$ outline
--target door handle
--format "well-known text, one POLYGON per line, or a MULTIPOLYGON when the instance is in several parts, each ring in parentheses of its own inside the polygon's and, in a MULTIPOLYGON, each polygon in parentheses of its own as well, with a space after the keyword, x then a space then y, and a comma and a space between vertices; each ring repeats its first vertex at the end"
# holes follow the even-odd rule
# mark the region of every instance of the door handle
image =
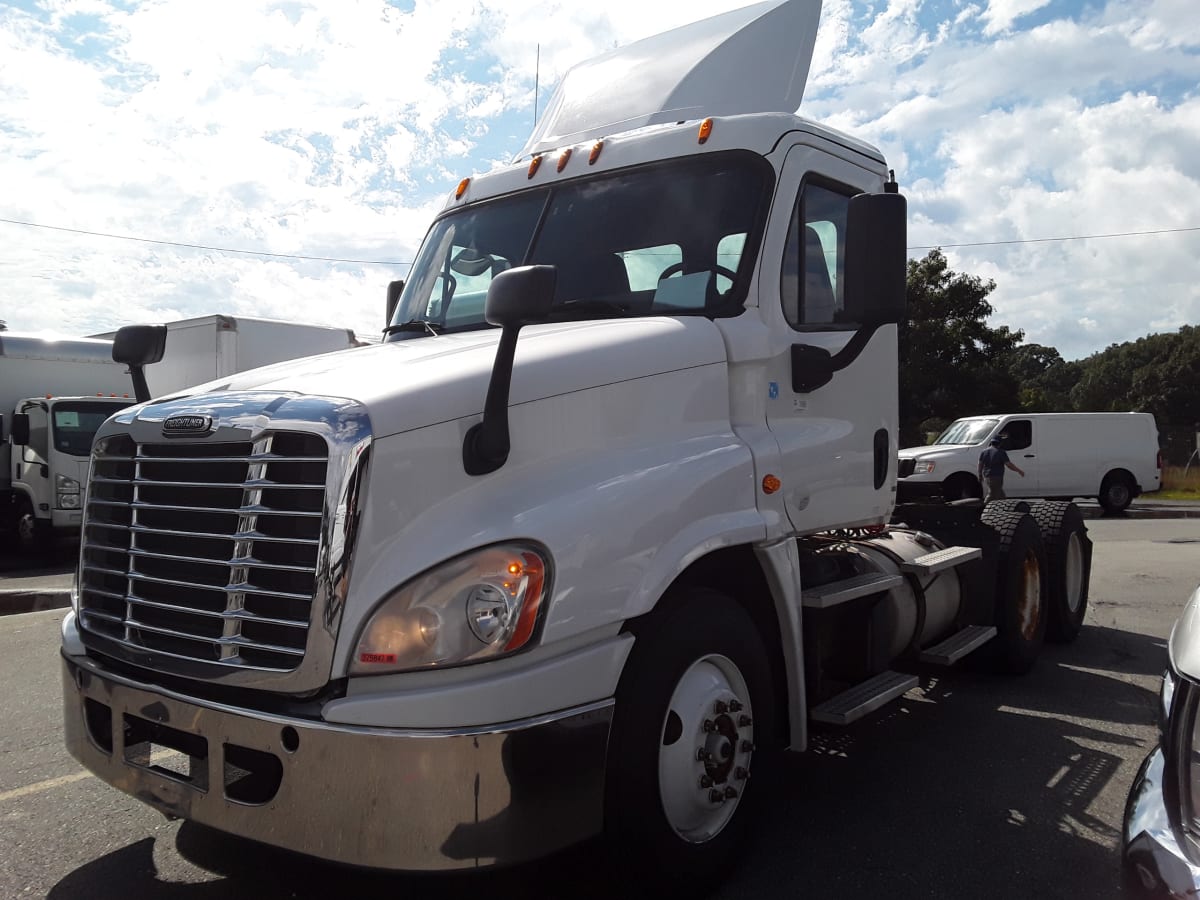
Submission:
POLYGON ((1024 454, 1024 458, 1028 459, 1035 458, 1035 454, 1024 454))

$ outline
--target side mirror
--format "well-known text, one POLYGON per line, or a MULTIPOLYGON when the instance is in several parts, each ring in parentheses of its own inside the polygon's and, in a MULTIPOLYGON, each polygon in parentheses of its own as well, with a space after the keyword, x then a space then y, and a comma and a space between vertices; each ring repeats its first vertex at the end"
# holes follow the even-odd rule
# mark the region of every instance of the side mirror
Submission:
POLYGON ((14 414, 12 418, 11 433, 12 441, 14 445, 29 445, 30 433, 29 416, 26 414, 14 414))
POLYGON ((859 194, 850 199, 847 218, 844 275, 844 303, 846 318, 867 327, 900 322, 904 319, 906 303, 906 199, 898 193, 859 194))
POLYGON ((405 280, 396 280, 389 283, 387 288, 386 303, 386 313, 385 326, 391 323, 393 317, 405 285, 405 280))
POLYGON ((166 325, 133 325, 120 328, 113 341, 112 356, 114 361, 128 365, 137 401, 144 402, 150 399, 150 394, 144 373, 144 366, 158 362, 163 358, 167 334, 166 325))
POLYGON ((509 392, 518 332, 524 325, 542 321, 547 317, 554 300, 557 272, 555 266, 526 266, 508 270, 499 274, 491 281, 485 301, 485 320, 502 328, 485 403, 483 420, 468 431, 464 438, 463 451, 464 471, 471 476, 489 474, 504 465, 510 450, 508 415, 509 392))
POLYGON ((539 265, 514 268, 501 273, 491 281, 485 300, 484 315, 489 323, 506 328, 513 326, 517 327, 542 321, 548 316, 553 303, 556 284, 556 266, 539 265))

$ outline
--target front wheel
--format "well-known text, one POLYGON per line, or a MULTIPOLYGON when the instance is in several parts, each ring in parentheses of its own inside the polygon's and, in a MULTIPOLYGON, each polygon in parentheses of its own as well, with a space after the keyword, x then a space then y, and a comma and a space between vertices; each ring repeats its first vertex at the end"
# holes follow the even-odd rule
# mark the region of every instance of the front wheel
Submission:
POLYGON ((50 527, 46 522, 36 518, 32 504, 26 499, 21 499, 17 510, 16 527, 17 550, 24 559, 39 557, 47 553, 50 547, 50 527))
POLYGON ((751 782, 751 766, 772 734, 773 704, 770 675, 763 643, 750 616, 730 598, 710 589, 688 588, 667 598, 669 612, 651 615, 635 629, 636 642, 618 687, 606 782, 606 837, 616 859, 635 868, 644 877, 676 886, 705 884, 728 866, 750 820, 759 786, 751 782))

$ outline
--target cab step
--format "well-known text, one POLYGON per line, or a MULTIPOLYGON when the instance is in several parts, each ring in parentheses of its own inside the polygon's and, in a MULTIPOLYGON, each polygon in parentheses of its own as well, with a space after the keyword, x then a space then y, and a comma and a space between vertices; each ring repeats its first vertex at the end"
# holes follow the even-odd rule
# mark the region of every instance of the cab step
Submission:
POLYGON ((802 605, 807 608, 824 609, 862 597, 892 589, 903 583, 903 576, 894 574, 876 573, 866 573, 851 578, 822 585, 802 591, 802 605))
POLYGON ((920 662, 937 665, 949 666, 995 637, 998 629, 994 626, 971 625, 964 628, 940 642, 927 648, 919 653, 918 658, 920 662))
POLYGON ((901 568, 906 573, 918 575, 929 575, 981 558, 982 552, 980 548, 954 546, 930 553, 902 563, 901 568))
POLYGON ((919 684, 918 676, 891 671, 885 671, 815 707, 811 712, 811 717, 817 721, 838 725, 846 725, 876 710, 919 684))

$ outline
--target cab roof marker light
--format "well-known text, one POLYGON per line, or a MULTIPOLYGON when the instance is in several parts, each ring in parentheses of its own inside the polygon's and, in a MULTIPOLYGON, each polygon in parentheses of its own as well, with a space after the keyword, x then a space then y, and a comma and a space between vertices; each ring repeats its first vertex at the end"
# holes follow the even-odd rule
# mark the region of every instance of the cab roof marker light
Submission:
POLYGON ((566 148, 559 157, 557 165, 557 172, 561 173, 565 168, 572 154, 572 148, 566 148))
POLYGON ((540 154, 532 158, 529 165, 527 178, 532 179, 540 167, 542 160, 542 155, 540 154))
POLYGON ((698 133, 698 144, 705 144, 711 135, 713 127, 713 120, 711 117, 705 119, 700 125, 698 133))
POLYGON ((594 143, 591 149, 589 156, 589 165, 594 165, 598 159, 604 146, 604 140, 599 140, 594 143))
POLYGON ((458 185, 455 194, 455 199, 458 200, 462 198, 466 191, 470 183, 470 178, 464 178, 458 185))

